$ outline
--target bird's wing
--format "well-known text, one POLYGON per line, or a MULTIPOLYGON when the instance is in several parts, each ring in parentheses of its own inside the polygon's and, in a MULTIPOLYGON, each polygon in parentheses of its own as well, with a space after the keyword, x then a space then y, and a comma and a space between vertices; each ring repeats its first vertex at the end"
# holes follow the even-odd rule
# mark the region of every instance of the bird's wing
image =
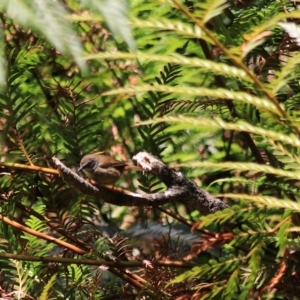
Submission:
POLYGON ((107 168, 110 167, 123 167, 127 165, 127 164, 121 161, 119 161, 113 158, 114 157, 107 156, 105 157, 105 161, 103 164, 102 161, 99 165, 99 167, 107 168))

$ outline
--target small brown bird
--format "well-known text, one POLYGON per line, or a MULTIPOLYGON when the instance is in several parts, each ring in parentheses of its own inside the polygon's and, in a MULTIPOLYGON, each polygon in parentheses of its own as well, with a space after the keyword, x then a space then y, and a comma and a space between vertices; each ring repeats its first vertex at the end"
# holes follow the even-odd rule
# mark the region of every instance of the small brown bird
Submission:
POLYGON ((98 152, 86 155, 81 159, 80 166, 77 172, 84 171, 87 176, 99 184, 114 184, 118 181, 122 174, 124 170, 135 170, 142 171, 142 168, 133 165, 129 165, 125 162, 119 161, 108 155, 105 155, 104 152, 98 152))

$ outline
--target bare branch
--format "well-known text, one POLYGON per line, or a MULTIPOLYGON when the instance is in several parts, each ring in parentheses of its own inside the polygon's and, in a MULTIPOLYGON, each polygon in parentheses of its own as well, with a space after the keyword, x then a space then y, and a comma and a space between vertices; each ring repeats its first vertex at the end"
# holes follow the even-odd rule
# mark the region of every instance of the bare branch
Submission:
POLYGON ((144 170, 150 172, 159 178, 167 187, 167 191, 150 194, 141 194, 128 192, 118 188, 111 188, 103 186, 94 186, 65 166, 57 159, 53 157, 53 161, 59 170, 62 177, 67 182, 83 193, 93 197, 103 199, 105 202, 121 206, 157 206, 173 202, 180 202, 186 204, 191 209, 197 209, 203 214, 208 214, 229 207, 219 199, 214 197, 204 190, 200 188, 192 181, 184 177, 183 174, 174 170, 169 168, 159 160, 146 152, 141 152, 133 157, 144 170))

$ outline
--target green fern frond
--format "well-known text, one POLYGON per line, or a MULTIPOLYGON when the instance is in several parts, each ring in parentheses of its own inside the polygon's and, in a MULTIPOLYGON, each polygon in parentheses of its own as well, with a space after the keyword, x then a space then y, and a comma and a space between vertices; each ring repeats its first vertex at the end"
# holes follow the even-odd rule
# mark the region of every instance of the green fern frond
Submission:
MULTIPOLYGON (((40 237, 28 233, 24 233, 22 237, 26 242, 26 248, 28 253, 31 254, 36 255, 37 253, 42 256, 44 255, 48 255, 49 253, 53 248, 53 244, 50 244, 46 241, 41 241, 40 237)), ((26 225, 27 226, 31 229, 37 232, 47 232, 45 231, 49 229, 48 228, 47 224, 43 221, 39 220, 38 218, 34 216, 29 216, 31 217, 27 220, 26 225)), ((38 213, 43 213, 43 212, 45 208, 41 204, 38 208, 37 206, 38 213)))
POLYGON ((289 81, 294 80, 293 72, 296 66, 299 64, 300 54, 297 54, 293 57, 289 58, 289 60, 284 64, 280 70, 276 72, 276 77, 272 80, 270 82, 270 90, 271 90, 275 93, 279 92, 289 81))
POLYGON ((2 3, 4 9, 10 18, 16 20, 23 26, 27 27, 32 27, 46 35, 47 39, 57 47, 60 51, 71 54, 82 69, 85 69, 85 65, 81 57, 82 49, 78 39, 71 28, 71 27, 66 18, 67 12, 61 3, 47 0, 35 1, 27 3, 19 0, 4 0, 2 3))
MULTIPOLYGON (((247 39, 251 40, 252 39, 256 36, 260 35, 262 32, 268 30, 278 24, 279 21, 284 20, 288 18, 300 18, 300 12, 296 10, 285 13, 277 13, 276 15, 270 15, 270 18, 265 20, 265 19, 264 15, 261 19, 262 24, 259 26, 253 27, 251 33, 247 35, 247 39)), ((264 11, 266 12, 268 11, 272 14, 272 11, 268 9, 270 8, 265 8, 264 11)), ((275 1, 274 4, 278 6, 278 3, 275 4, 275 1)), ((252 12, 255 13, 255 12, 256 11, 252 12)))
POLYGON ((144 60, 154 62, 159 62, 167 64, 174 64, 192 67, 199 68, 203 68, 209 71, 214 72, 221 75, 228 76, 237 77, 243 80, 247 81, 252 82, 252 79, 248 77, 245 71, 222 63, 217 63, 208 60, 196 58, 190 58, 176 53, 169 55, 158 55, 142 53, 129 53, 116 52, 112 53, 100 53, 93 55, 89 55, 85 58, 89 60, 93 59, 102 60, 109 59, 107 60, 130 59, 137 59, 140 61, 144 60))
POLYGON ((196 7, 197 13, 197 17, 200 19, 203 26, 213 18, 221 14, 229 5, 226 0, 213 0, 211 1, 206 1, 206 3, 198 2, 195 3, 195 9, 196 7), (197 9, 201 8, 198 11, 197 9))
POLYGON ((206 88, 196 88, 184 86, 176 87, 165 85, 159 85, 155 86, 147 85, 142 85, 135 87, 128 87, 116 89, 102 93, 103 96, 122 94, 130 93, 134 93, 149 92, 149 91, 156 92, 162 92, 178 94, 193 95, 198 95, 210 97, 220 98, 226 100, 232 100, 239 101, 245 103, 251 104, 259 108, 272 112, 276 114, 280 114, 276 105, 266 99, 261 98, 249 95, 248 93, 240 92, 236 92, 220 88, 214 90, 206 88))
MULTIPOLYGON (((243 260, 242 256, 241 258, 228 257, 226 261, 222 259, 219 261, 215 259, 210 259, 209 262, 198 267, 196 267, 189 271, 184 273, 184 274, 178 276, 173 280, 171 280, 169 284, 179 283, 180 282, 184 279, 200 278, 207 278, 207 279, 211 278, 216 274, 222 273, 226 273, 228 269, 232 271, 239 267, 243 260)), ((225 285, 222 287, 225 288, 225 285)))
POLYGON ((206 39, 210 41, 205 35, 201 29, 197 27, 194 27, 189 24, 168 19, 164 18, 155 19, 149 18, 146 19, 148 20, 143 20, 135 18, 130 19, 130 24, 136 27, 143 28, 152 28, 164 31, 168 30, 169 31, 173 31, 178 34, 186 37, 206 39))
POLYGON ((252 125, 243 121, 239 121, 236 123, 228 123, 219 118, 211 119, 206 119, 202 118, 200 119, 190 118, 182 116, 175 116, 177 117, 170 116, 166 116, 162 118, 155 118, 154 120, 144 121, 140 122, 139 125, 159 123, 161 122, 180 123, 180 125, 174 125, 169 127, 167 131, 176 131, 183 130, 189 128, 199 128, 199 126, 203 126, 205 128, 213 127, 214 128, 222 128, 228 130, 232 130, 249 132, 258 135, 264 136, 271 139, 285 143, 297 148, 300 148, 300 141, 296 135, 285 135, 278 132, 273 131, 264 129, 260 127, 252 125))
MULTIPOLYGON (((165 148, 163 147, 166 143, 171 141, 170 136, 164 132, 167 127, 167 124, 151 124, 151 125, 138 128, 138 131, 143 140, 144 148, 148 149, 154 154, 159 157, 160 157, 165 148)), ((149 92, 148 94, 149 96, 144 98, 145 103, 142 107, 144 112, 142 118, 152 119, 156 116, 164 115, 167 112, 163 110, 162 104, 166 101, 169 101, 172 96, 171 93, 157 92, 149 92)), ((180 77, 181 70, 180 65, 176 64, 170 64, 170 63, 164 66, 163 71, 160 71, 160 77, 156 76, 155 80, 159 86, 162 85, 169 84, 170 86, 176 84, 176 80, 180 77)), ((141 184, 141 188, 146 192, 150 192, 159 191, 162 187, 157 187, 160 183, 152 176, 145 176, 140 180, 141 184)), ((183 53, 186 50, 187 44, 185 44, 182 49, 179 50, 183 53)))
POLYGON ((57 273, 56 273, 52 275, 50 279, 45 286, 39 298, 41 300, 48 300, 48 294, 50 290, 51 292, 51 289, 53 286, 57 277, 57 273))
POLYGON ((243 199, 255 203, 260 206, 266 206, 270 208, 280 208, 287 209, 292 211, 299 212, 300 210, 300 204, 292 200, 286 199, 280 199, 273 197, 259 195, 255 195, 239 194, 225 193, 227 194, 218 195, 220 198, 220 196, 225 197, 236 199, 243 199))
POLYGON ((298 172, 286 171, 281 169, 277 169, 270 166, 252 163, 246 163, 226 162, 224 163, 220 162, 216 163, 207 161, 200 162, 195 160, 194 162, 184 163, 185 164, 176 165, 176 167, 181 167, 206 168, 210 169, 219 170, 224 169, 222 170, 244 171, 248 171, 252 174, 261 173, 273 174, 282 177, 293 179, 300 180, 300 173, 298 172))
POLYGON ((250 257, 248 266, 250 270, 251 268, 251 273, 245 279, 243 283, 243 290, 239 297, 242 299, 248 299, 249 295, 249 293, 257 283, 259 273, 261 270, 261 261, 264 254, 263 243, 257 243, 253 248, 250 255, 248 256, 250 257))
POLYGON ((136 48, 135 42, 132 35, 129 23, 127 14, 128 10, 128 3, 125 1, 115 1, 99 0, 101 1, 93 0, 83 0, 84 4, 89 6, 101 12, 110 29, 114 34, 123 38, 131 50, 135 50, 136 48))
POLYGON ((14 294, 15 292, 18 296, 18 298, 22 298, 25 294, 26 295, 27 290, 29 273, 27 272, 29 271, 24 268, 24 263, 20 261, 14 260, 10 260, 10 262, 9 264, 15 268, 16 278, 15 276, 16 281, 14 284, 14 294))

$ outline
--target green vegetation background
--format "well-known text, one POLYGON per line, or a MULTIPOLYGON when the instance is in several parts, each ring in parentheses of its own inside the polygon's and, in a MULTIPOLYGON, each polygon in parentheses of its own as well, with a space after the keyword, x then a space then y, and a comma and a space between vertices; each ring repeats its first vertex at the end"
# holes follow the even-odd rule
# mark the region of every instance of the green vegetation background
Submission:
MULTIPOLYGON (((3 299, 300 299, 299 278, 299 174, 300 161, 299 96, 299 13, 296 1, 149 1, 133 0, 129 2, 112 0, 61 1, 39 0, 35 1, 1 0, 0 119, 1 186, 0 243, 0 292, 3 299), (147 207, 117 207, 83 194, 67 184, 54 171, 51 157, 57 157, 75 172, 83 155, 103 149, 115 158, 128 161, 139 151, 147 151, 181 172, 204 189, 224 200, 231 208, 206 216, 198 211, 191 211, 183 205, 171 203, 160 209, 147 207), (33 166, 49 168, 52 172, 37 172, 33 166)), ((117 185, 137 193, 162 191, 166 188, 153 176, 131 172, 124 175, 117 185)))

